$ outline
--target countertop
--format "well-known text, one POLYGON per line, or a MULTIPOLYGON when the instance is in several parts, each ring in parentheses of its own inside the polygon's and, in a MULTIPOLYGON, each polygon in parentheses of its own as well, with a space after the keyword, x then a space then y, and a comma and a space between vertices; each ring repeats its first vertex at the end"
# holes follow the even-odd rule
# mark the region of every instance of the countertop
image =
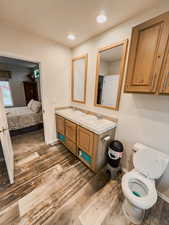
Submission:
POLYGON ((94 115, 87 114, 79 110, 74 110, 71 108, 67 108, 69 109, 63 109, 55 110, 55 112, 56 114, 61 116, 91 131, 99 135, 112 129, 116 127, 117 125, 116 123, 110 120, 105 119, 103 118, 99 118, 99 119, 94 115))

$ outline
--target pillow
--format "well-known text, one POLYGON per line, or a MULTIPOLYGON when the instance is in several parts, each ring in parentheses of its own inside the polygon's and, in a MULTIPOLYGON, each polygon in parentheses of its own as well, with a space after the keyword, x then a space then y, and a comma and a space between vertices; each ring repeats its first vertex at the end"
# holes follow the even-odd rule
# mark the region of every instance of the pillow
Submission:
POLYGON ((41 102, 33 100, 32 99, 30 110, 36 113, 38 113, 41 109, 41 102))
POLYGON ((31 111, 31 106, 34 100, 32 98, 27 105, 27 106, 31 111))

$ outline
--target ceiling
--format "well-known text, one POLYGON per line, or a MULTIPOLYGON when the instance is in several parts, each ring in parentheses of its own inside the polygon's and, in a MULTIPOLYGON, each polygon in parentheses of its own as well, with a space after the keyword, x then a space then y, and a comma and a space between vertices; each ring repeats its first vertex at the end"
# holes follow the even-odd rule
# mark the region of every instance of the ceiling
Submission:
POLYGON ((0 20, 11 25, 28 32, 34 33, 43 37, 63 44, 70 47, 74 47, 92 37, 106 30, 111 27, 121 23, 145 11, 152 7, 155 7, 159 0, 12 0, 0 0, 0 20), (107 15, 108 19, 106 23, 102 24, 96 24, 96 16, 103 11, 107 15), (77 37, 77 39, 73 41, 67 40, 67 34, 74 33, 77 37))

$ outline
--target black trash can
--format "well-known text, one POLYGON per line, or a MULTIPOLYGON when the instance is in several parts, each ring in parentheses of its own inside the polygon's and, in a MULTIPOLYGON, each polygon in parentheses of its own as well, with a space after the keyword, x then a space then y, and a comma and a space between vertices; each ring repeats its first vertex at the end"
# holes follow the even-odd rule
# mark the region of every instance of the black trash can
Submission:
POLYGON ((120 141, 116 140, 112 141, 111 141, 108 146, 107 151, 107 168, 106 172, 110 175, 111 179, 114 179, 119 171, 120 171, 120 161, 122 157, 123 151, 123 145, 120 141))
POLYGON ((120 141, 116 140, 112 140, 114 141, 110 142, 108 147, 107 154, 107 161, 110 166, 114 168, 115 168, 119 167, 121 158, 122 158, 123 150, 123 145, 120 141))

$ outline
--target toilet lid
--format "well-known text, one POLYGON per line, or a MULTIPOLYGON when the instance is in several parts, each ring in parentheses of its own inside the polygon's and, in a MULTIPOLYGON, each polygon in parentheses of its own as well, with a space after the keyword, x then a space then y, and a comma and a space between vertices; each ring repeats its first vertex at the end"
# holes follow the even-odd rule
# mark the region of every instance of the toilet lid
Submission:
POLYGON ((136 170, 141 173, 147 177, 151 179, 158 179, 163 173, 168 163, 168 157, 166 157, 165 153, 164 155, 160 152, 154 150, 148 149, 143 149, 136 152, 133 157, 133 163, 136 170))

